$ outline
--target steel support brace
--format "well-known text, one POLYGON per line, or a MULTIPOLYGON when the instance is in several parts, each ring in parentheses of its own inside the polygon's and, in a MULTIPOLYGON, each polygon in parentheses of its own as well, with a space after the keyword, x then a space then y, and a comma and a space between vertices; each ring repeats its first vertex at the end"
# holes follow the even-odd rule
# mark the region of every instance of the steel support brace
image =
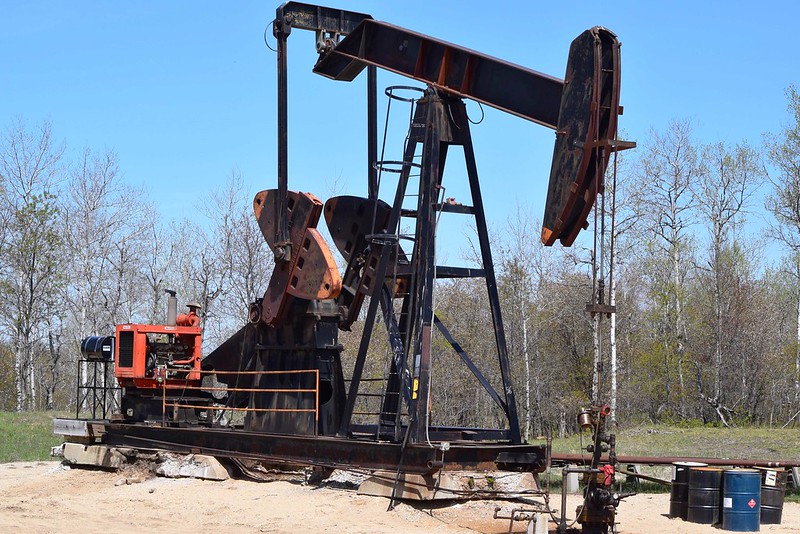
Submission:
POLYGON ((378 134, 377 105, 377 69, 373 66, 369 66, 367 73, 367 126, 368 144, 367 148, 368 156, 368 199, 378 199, 378 179, 377 166, 378 142, 377 138, 378 134))
MULTIPOLYGON (((289 238, 287 214, 288 208, 288 129, 287 44, 292 28, 315 31, 317 35, 317 47, 320 52, 335 45, 341 37, 346 35, 366 19, 371 19, 370 15, 297 2, 288 2, 278 7, 273 25, 273 33, 277 42, 277 82, 278 108, 277 112, 278 170, 278 203, 275 246, 273 251, 276 261, 291 261, 291 245, 289 238)), ((369 158, 374 158, 373 150, 377 152, 377 112, 370 106, 368 123, 369 137, 369 158)), ((370 74, 368 84, 370 93, 376 93, 374 68, 370 74)), ((375 101, 377 97, 373 95, 370 100, 375 101)))
MULTIPOLYGON (((356 359, 340 428, 338 435, 344 437, 349 435, 353 412, 362 376, 380 298, 371 298, 366 316, 358 353, 356 359)), ((403 200, 410 175, 411 165, 404 165, 399 178, 396 193, 387 225, 387 233, 393 233, 399 224, 403 200)), ((379 291, 382 285, 381 281, 385 280, 391 254, 382 253, 375 272, 376 281, 375 286, 379 291)), ((412 162, 416 143, 409 142, 404 155, 404 162, 412 162)), ((376 242, 371 245, 380 250, 386 250, 386 245, 376 242)), ((415 120, 420 113, 418 108, 415 120)))
POLYGON ((507 414, 508 410, 506 403, 502 400, 498 394, 460 345, 453 337, 449 331, 436 315, 434 317, 434 323, 447 341, 480 383, 497 405, 507 414))
POLYGON ((277 261, 290 261, 291 246, 289 242, 287 210, 288 210, 288 124, 287 103, 288 95, 287 72, 287 40, 291 27, 282 20, 275 20, 274 32, 277 42, 277 64, 278 74, 277 78, 278 110, 277 125, 278 155, 278 203, 275 245, 273 252, 277 261))
POLYGON ((488 297, 494 329, 505 399, 510 435, 512 442, 517 443, 521 442, 521 435, 515 397, 513 390, 509 359, 496 279, 480 187, 476 162, 464 103, 459 100, 458 105, 451 106, 453 120, 458 124, 463 126, 458 130, 463 137, 463 145, 467 171, 475 214, 476 225, 487 287, 488 297))
POLYGON ((415 415, 412 425, 412 435, 415 442, 426 442, 430 414, 431 328, 433 321, 433 302, 435 262, 435 236, 437 195, 441 181, 446 149, 442 150, 443 144, 444 125, 439 119, 444 105, 434 91, 428 90, 420 106, 426 109, 425 134, 423 148, 415 245, 411 263, 417 267, 416 286, 411 289, 415 294, 421 306, 415 321, 414 336, 414 354, 418 361, 414 371, 417 382, 415 401, 413 408, 415 415))

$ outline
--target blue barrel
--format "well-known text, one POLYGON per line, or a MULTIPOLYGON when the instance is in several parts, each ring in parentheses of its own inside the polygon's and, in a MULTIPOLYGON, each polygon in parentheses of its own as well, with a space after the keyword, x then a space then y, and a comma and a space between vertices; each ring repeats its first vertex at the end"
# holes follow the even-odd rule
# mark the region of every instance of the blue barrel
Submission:
POLYGON ((754 532, 760 530, 761 474, 757 469, 731 469, 724 472, 723 495, 722 526, 724 530, 744 532, 754 532))

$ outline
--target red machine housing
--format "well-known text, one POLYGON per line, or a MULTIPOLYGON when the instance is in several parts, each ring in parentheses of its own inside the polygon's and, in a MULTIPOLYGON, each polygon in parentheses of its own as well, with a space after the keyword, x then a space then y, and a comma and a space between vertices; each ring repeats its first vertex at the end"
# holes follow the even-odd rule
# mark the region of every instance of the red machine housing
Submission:
POLYGON ((115 376, 122 387, 131 388, 152 389, 165 387, 173 389, 200 385, 202 377, 200 372, 202 352, 202 329, 197 326, 183 326, 179 324, 196 325, 198 321, 183 319, 177 326, 163 325, 126 324, 116 325, 115 342, 115 376))

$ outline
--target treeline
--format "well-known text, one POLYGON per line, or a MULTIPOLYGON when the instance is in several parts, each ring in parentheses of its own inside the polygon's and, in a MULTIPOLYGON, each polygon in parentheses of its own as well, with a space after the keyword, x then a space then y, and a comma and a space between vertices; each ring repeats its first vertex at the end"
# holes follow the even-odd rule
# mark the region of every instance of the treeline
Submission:
MULTIPOLYGON (((596 322, 584 311, 592 296, 591 252, 579 244, 571 249, 542 247, 537 219, 522 207, 492 232, 494 256, 519 411, 526 436, 571 431, 577 410, 596 399, 613 404, 615 420, 768 425, 800 424, 800 96, 793 86, 787 92, 789 112, 785 129, 764 135, 762 144, 707 142, 696 139, 690 121, 677 121, 638 140, 639 149, 619 155, 614 220, 606 229, 616 235, 614 281, 604 279, 617 307, 614 329, 608 317, 596 322)), ((3 204, 0 250, 0 410, 73 407, 79 340, 87 334, 110 334, 117 322, 163 322, 166 289, 177 290, 182 302, 197 301, 202 308, 206 353, 244 323, 248 303, 264 294, 273 261, 252 215, 252 195, 235 172, 190 217, 165 219, 145 193, 124 182, 115 153, 88 149, 69 159, 48 125, 30 125, 18 120, 9 125, 0 141, 0 193, 3 204)), ((431 422, 471 426, 503 426, 502 415, 443 338, 434 336, 431 422)), ((436 312, 491 383, 500 384, 485 285, 480 280, 441 281, 437 287, 436 312)), ((365 376, 378 379, 385 370, 385 340, 375 342, 365 376)), ((344 366, 351 366, 359 338, 358 326, 342 336, 344 366)), ((606 200, 614 184, 607 180, 606 200)))
POLYGON ((178 291, 181 304, 195 300, 200 306, 205 327, 204 344, 213 348, 247 318, 245 304, 265 288, 272 267, 271 256, 252 216, 252 196, 235 172, 199 206, 183 218, 165 218, 145 192, 127 183, 122 177, 117 156, 113 151, 86 148, 70 158, 63 143, 56 141, 50 123, 32 125, 18 119, 11 122, 0 137, 0 201, 3 207, 0 223, 0 410, 29 410, 74 407, 80 339, 88 335, 112 335, 116 324, 128 322, 164 323, 167 289, 178 291))
MULTIPOLYGON (((525 418, 527 436, 551 431, 560 434, 574 428, 574 413, 594 399, 612 404, 616 421, 651 421, 732 426, 737 424, 798 425, 800 417, 800 96, 794 86, 787 90, 789 117, 782 131, 764 134, 762 145, 698 142, 690 121, 673 121, 663 130, 649 132, 636 151, 620 154, 616 184, 617 200, 613 227, 608 213, 605 230, 616 235, 614 287, 607 272, 604 280, 617 306, 614 329, 607 317, 596 324, 584 310, 592 295, 591 251, 577 246, 572 249, 546 249, 539 244, 539 228, 526 213, 518 213, 497 235, 502 236, 495 246, 505 321, 520 411, 525 418)), ((474 391, 461 388, 458 380, 442 381, 433 392, 440 417, 457 422, 462 413, 477 406, 481 416, 470 423, 493 424, 499 415, 484 399, 476 403, 474 391)), ((476 310, 488 313, 481 290, 462 282, 449 284, 436 312, 457 323, 476 310)), ((487 352, 488 330, 467 323, 451 329, 465 337, 463 343, 470 354, 487 352)), ((451 377, 452 367, 443 363, 439 373, 451 377)), ((609 175, 606 192, 607 210, 613 181, 609 175)))

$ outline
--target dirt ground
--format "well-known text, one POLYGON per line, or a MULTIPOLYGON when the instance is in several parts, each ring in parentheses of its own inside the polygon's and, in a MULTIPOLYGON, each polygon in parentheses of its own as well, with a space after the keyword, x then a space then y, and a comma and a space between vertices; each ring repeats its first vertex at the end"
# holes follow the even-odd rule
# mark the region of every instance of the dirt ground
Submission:
MULTIPOLYGON (((392 512, 386 512, 388 499, 358 495, 354 490, 304 485, 301 478, 264 482, 231 479, 221 483, 191 479, 150 478, 140 473, 123 473, 62 467, 59 462, 0 464, 0 532, 70 533, 115 532, 260 532, 281 533, 314 532, 383 533, 500 533, 508 531, 508 522, 492 518, 495 507, 500 506, 506 514, 513 508, 525 506, 507 502, 474 501, 443 506, 399 504, 392 512)), ((668 518, 669 495, 642 494, 626 499, 619 507, 618 520, 620 533, 719 533, 722 529, 668 518)), ((781 525, 763 525, 760 532, 800 532, 800 503, 786 503, 781 525)), ((517 523, 513 532, 525 532, 525 524, 517 523)), ((577 497, 567 505, 567 511, 574 511, 577 497)), ((549 531, 554 532, 555 526, 551 521, 549 531)))

